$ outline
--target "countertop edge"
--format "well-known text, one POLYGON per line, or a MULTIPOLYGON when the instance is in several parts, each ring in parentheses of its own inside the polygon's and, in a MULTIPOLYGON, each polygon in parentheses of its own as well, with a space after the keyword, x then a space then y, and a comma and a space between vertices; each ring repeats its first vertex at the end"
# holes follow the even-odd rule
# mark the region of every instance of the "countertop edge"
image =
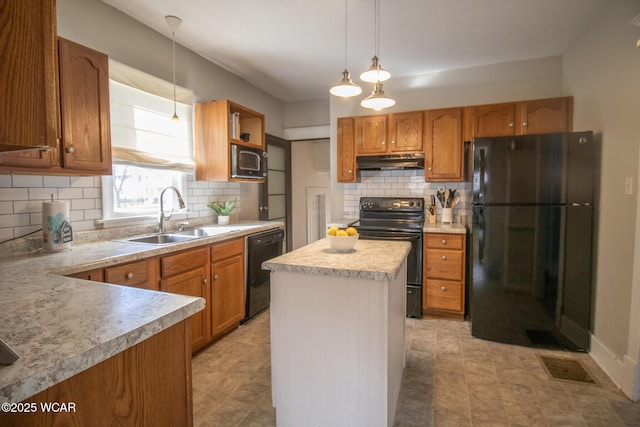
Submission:
POLYGON ((0 402, 20 402, 110 358, 117 354, 130 348, 168 328, 186 319, 205 308, 205 301, 201 298, 193 297, 193 301, 148 323, 119 336, 112 340, 100 344, 85 352, 51 365, 31 375, 4 387, 0 392, 0 402))

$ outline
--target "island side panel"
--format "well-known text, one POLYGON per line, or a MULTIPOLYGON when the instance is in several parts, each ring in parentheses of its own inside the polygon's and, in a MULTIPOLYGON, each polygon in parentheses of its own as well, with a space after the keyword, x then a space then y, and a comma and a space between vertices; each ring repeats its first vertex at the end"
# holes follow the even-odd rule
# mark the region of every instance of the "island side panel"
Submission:
POLYGON ((283 271, 271 272, 271 293, 272 395, 279 426, 386 426, 392 421, 396 404, 404 363, 404 302, 406 273, 399 275, 400 279, 393 282, 326 276, 283 271), (398 335, 389 340, 388 334, 392 331, 398 335), (391 319, 397 325, 388 326, 391 319))
POLYGON ((405 349, 406 295, 407 262, 405 261, 402 266, 390 288, 388 303, 389 304, 388 333, 386 334, 388 341, 388 395, 387 399, 388 409, 388 426, 392 426, 394 419, 406 360, 405 355, 406 347, 405 349))

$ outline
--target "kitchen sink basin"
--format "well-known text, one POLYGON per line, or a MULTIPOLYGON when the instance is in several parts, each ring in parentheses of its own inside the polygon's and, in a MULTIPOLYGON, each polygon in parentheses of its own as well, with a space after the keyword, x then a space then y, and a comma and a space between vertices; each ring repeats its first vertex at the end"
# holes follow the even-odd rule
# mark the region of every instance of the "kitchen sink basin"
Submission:
POLYGON ((202 237, 209 237, 234 232, 239 230, 241 228, 233 227, 202 227, 198 228, 172 232, 172 235, 179 236, 202 237))
POLYGON ((125 241, 129 242, 150 244, 157 245, 164 245, 192 240, 198 236, 188 235, 164 234, 157 234, 148 236, 125 239, 125 241))
POLYGON ((217 236, 234 232, 253 227, 254 226, 243 226, 223 226, 201 227, 179 231, 174 231, 158 234, 120 239, 118 241, 156 245, 166 245, 188 241, 201 238, 217 236))

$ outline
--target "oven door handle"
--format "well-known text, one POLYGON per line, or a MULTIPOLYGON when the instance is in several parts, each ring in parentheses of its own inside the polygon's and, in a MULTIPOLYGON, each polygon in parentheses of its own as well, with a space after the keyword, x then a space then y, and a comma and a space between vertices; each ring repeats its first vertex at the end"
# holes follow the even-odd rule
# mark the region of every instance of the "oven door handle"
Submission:
POLYGON ((400 236, 396 235, 390 236, 392 235, 367 235, 361 234, 360 237, 364 240, 397 240, 401 241, 412 240, 417 240, 422 236, 413 234, 409 235, 404 235, 400 236))

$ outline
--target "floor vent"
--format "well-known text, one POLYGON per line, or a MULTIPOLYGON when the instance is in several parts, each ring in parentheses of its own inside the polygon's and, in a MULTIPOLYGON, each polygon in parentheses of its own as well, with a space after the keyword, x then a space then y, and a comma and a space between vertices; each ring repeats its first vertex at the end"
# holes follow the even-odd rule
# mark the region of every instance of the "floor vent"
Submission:
POLYGON ((599 386, 600 385, 591 375, 580 361, 573 359, 553 357, 549 356, 537 355, 537 356, 545 370, 551 379, 562 381, 575 382, 599 386))

